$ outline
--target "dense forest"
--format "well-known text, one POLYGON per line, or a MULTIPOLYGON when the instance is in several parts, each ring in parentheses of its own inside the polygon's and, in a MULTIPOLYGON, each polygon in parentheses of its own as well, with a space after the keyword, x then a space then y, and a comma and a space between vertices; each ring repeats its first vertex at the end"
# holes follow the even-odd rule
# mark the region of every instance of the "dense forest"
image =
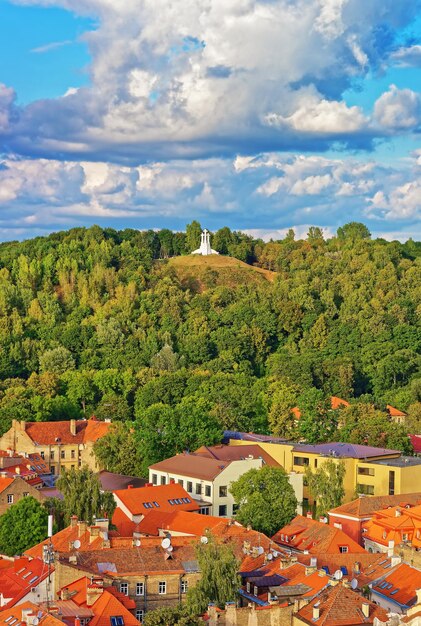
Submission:
POLYGON ((188 256, 182 268, 172 263, 173 257, 186 255, 199 245, 201 226, 195 221, 183 232, 78 228, 22 242, 0 244, 0 433, 6 432, 13 420, 54 420, 95 415, 99 419, 111 418, 116 425, 107 441, 101 442, 97 451, 112 470, 144 472, 149 463, 179 451, 220 440, 224 429, 264 432, 307 441, 334 439, 392 446, 411 451, 407 433, 421 428, 420 321, 421 305, 421 244, 410 240, 404 244, 372 238, 364 224, 351 223, 339 228, 336 236, 326 241, 320 228, 311 227, 305 240, 296 240, 292 230, 282 240, 265 243, 224 227, 212 235, 212 247, 253 267, 266 269, 271 276, 241 268, 189 268, 188 256), (389 420, 386 403, 409 413, 406 426, 398 426, 389 420), (333 411, 329 403, 331 394, 348 400, 352 406, 333 411), (301 418, 297 424, 291 408, 300 407, 301 418))

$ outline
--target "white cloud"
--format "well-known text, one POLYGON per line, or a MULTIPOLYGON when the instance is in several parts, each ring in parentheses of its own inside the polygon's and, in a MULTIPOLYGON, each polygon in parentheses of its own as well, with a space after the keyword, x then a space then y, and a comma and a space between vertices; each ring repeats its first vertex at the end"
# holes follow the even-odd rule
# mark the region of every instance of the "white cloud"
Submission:
POLYGON ((421 45, 414 45, 406 47, 401 47, 391 55, 391 60, 397 65, 403 67, 421 67, 421 45))
POLYGON ((374 117, 376 122, 387 129, 396 130, 407 130, 415 128, 421 123, 421 100, 419 94, 409 89, 398 89, 395 85, 391 85, 388 91, 382 94, 376 102, 374 108, 374 117))

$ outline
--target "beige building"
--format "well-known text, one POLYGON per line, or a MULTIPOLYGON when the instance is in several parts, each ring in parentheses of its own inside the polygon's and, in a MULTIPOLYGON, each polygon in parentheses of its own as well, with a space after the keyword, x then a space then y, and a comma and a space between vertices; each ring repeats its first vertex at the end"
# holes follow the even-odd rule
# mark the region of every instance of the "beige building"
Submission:
POLYGON ((13 420, 11 428, 0 438, 0 449, 5 450, 9 449, 19 454, 27 454, 38 453, 47 464, 51 474, 60 474, 62 468, 73 469, 86 465, 95 471, 102 469, 97 465, 93 450, 93 445, 97 440, 106 435, 110 426, 110 422, 101 422, 93 418, 87 420, 73 420, 53 422, 29 422, 13 420))
POLYGON ((25 497, 31 496, 40 502, 44 499, 39 490, 34 487, 22 478, 18 477, 13 478, 0 476, 0 515, 4 514, 14 504, 15 504, 25 497))
MULTIPOLYGON (((236 504, 229 490, 231 484, 250 469, 259 469, 265 464, 280 466, 270 456, 259 450, 258 446, 248 446, 255 449, 254 454, 247 450, 243 451, 225 446, 215 446, 211 448, 202 447, 195 454, 180 454, 150 466, 149 471, 149 481, 154 485, 164 485, 172 481, 182 485, 189 495, 200 504, 200 510, 202 514, 224 517, 232 517, 236 512, 236 504), (205 455, 205 451, 212 452, 205 455)), ((301 512, 301 505, 303 498, 303 478, 301 474, 293 473, 289 477, 299 504, 299 512, 301 512)))

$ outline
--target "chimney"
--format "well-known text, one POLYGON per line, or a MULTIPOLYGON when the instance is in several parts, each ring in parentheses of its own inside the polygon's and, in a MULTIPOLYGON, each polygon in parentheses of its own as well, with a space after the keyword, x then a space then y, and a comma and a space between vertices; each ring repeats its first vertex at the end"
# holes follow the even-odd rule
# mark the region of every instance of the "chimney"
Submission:
POLYGON ((30 617, 33 613, 33 609, 31 608, 23 608, 22 611, 22 615, 21 620, 24 622, 29 622, 29 619, 30 617))
POLYGON ((170 478, 169 483, 170 484, 175 484, 175 480, 174 478, 170 478))
POLYGON ((74 622, 74 626, 81 626, 81 621, 79 617, 76 617, 74 622))
POLYGON ((71 596, 69 589, 66 587, 62 589, 60 593, 60 599, 63 600, 70 600, 71 596))
POLYGON ((397 517, 401 516, 401 511, 398 507, 395 512, 395 517, 397 517))
POLYGON ((370 615, 370 606, 367 602, 363 602, 365 603, 362 603, 362 612, 365 618, 368 618, 370 615))
POLYGON ((96 601, 102 594, 103 592, 103 588, 101 585, 95 584, 88 584, 87 587, 86 605, 89 607, 93 605, 96 601))
POLYGON ((133 485, 131 484, 130 483, 127 487, 127 489, 133 489, 133 485))
POLYGON ((308 511, 306 515, 307 518, 309 519, 313 519, 313 515, 312 515, 311 511, 308 511))
POLYGON ((71 419, 70 422, 70 431, 71 435, 75 436, 76 434, 76 421, 75 419, 71 419))
POLYGON ((398 555, 393 555, 391 558, 391 566, 392 568, 397 566, 398 565, 402 562, 402 558, 398 555))
POLYGON ((360 564, 359 562, 355 562, 354 565, 354 570, 355 574, 359 574, 360 572, 360 564))
POLYGON ((76 527, 78 523, 78 517, 76 515, 72 515, 70 519, 70 526, 72 527, 76 527))
POLYGON ((319 604, 315 604, 313 607, 313 614, 312 618, 314 622, 315 621, 319 619, 320 615, 320 611, 319 604))
MULTIPOLYGON (((154 484, 149 482, 144 485, 146 487, 152 487, 153 485, 154 484)), ((130 485, 128 488, 132 488, 130 485)))
POLYGON ((418 605, 421 604, 421 589, 417 589, 416 592, 417 600, 416 604, 418 605))
POLYGON ((89 543, 92 543, 100 534, 100 527, 98 526, 90 526, 89 529, 89 543))
POLYGON ((87 523, 83 521, 79 521, 77 522, 78 526, 78 536, 81 537, 87 530, 87 523))
POLYGON ((317 568, 317 557, 311 557, 310 560, 310 566, 316 568, 317 568))

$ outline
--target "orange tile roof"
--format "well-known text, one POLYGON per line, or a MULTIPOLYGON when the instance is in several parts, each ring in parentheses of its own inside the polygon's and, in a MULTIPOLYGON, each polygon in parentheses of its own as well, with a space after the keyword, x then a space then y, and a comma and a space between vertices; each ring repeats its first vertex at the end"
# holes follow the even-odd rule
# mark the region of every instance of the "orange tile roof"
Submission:
POLYGON ((387 409, 391 417, 406 417, 407 414, 401 411, 390 405, 386 405, 386 409, 387 409))
MULTIPOLYGON (((340 408, 340 407, 344 407, 351 406, 349 402, 341 398, 335 396, 331 396, 331 406, 332 410, 336 410, 340 408)), ((297 420, 301 419, 301 412, 299 408, 294 406, 291 410, 297 420)))
MULTIPOLYGON (((350 579, 357 579, 359 589, 391 572, 392 568, 391 558, 387 557, 384 553, 365 553, 318 554, 316 558, 317 562, 315 566, 319 569, 324 569, 331 576, 340 568, 344 575, 350 579)), ((313 556, 302 554, 294 554, 299 562, 309 566, 313 556)))
POLYGON ((31 438, 33 442, 41 445, 68 444, 79 444, 96 441, 107 434, 111 424, 108 422, 101 422, 95 419, 91 418, 88 420, 76 420, 76 434, 72 436, 70 428, 71 421, 43 422, 26 422, 25 427, 26 434, 31 438))
MULTIPOLYGON (((113 616, 122 616, 124 621, 124 626, 139 626, 139 622, 128 609, 134 609, 136 605, 134 601, 120 593, 115 589, 111 587, 105 587, 93 604, 89 606, 95 616, 89 622, 90 626, 110 626, 110 618, 113 616)), ((87 577, 83 577, 65 587, 72 594, 71 599, 78 605, 82 607, 87 607, 87 590, 91 583, 87 577)))
POLYGON ((200 507, 191 497, 179 483, 171 483, 171 484, 120 490, 113 492, 117 500, 117 506, 119 499, 130 512, 133 515, 143 515, 155 508, 161 511, 172 511, 176 510, 197 511, 200 507), (175 503, 175 500, 180 500, 180 502, 175 503), (144 506, 145 503, 152 506, 144 506), (157 502, 158 506, 153 503, 157 502), (182 499, 186 500, 183 503, 182 499))
POLYGON ((372 588, 374 592, 378 593, 399 604, 405 607, 412 606, 417 600, 416 590, 421 588, 421 571, 406 564, 402 563, 381 581, 372 588))
POLYGON ((364 537, 386 546, 393 540, 396 546, 404 541, 410 541, 412 546, 418 549, 421 547, 421 504, 411 508, 393 507, 376 512, 371 519, 364 524, 364 537))
POLYGON ((0 492, 3 492, 9 485, 13 483, 14 479, 15 478, 5 477, 0 477, 0 492))
POLYGON ((375 512, 390 506, 394 506, 399 505, 403 507, 407 505, 415 505, 421 503, 421 492, 416 492, 412 493, 389 496, 364 496, 356 499, 348 503, 338 506, 330 511, 328 515, 337 513, 357 518, 362 518, 369 517, 375 512))
POLYGON ((0 570, 0 593, 4 600, 8 600, 7 607, 13 606, 17 601, 22 599, 26 594, 30 593, 31 588, 36 586, 46 578, 48 574, 48 570, 43 561, 37 558, 31 559, 25 557, 21 557, 11 561, 6 561, 8 567, 3 566, 0 570))
POLYGON ((386 610, 367 600, 342 584, 328 587, 295 614, 299 619, 308 624, 320 626, 357 626, 364 624, 373 623, 375 618, 383 622, 387 622, 389 618, 386 610), (365 618, 362 609, 362 604, 367 604, 369 608, 369 617, 365 618), (316 606, 319 610, 319 618, 313 618, 313 610, 316 606))
MULTIPOLYGON (((74 526, 71 525, 55 534, 51 539, 55 551, 65 553, 74 552, 73 543, 75 540, 79 540, 81 544, 78 551, 94 550, 102 548, 103 542, 103 538, 100 536, 96 536, 91 540, 90 532, 87 527, 83 532, 83 527, 80 523, 74 526)), ((25 551, 25 555, 33 558, 36 557, 42 557, 43 553, 43 546, 49 544, 49 539, 46 540, 36 545, 25 551)))
POLYGON ((8 623, 13 617, 20 622, 24 622, 22 612, 27 610, 32 612, 32 614, 39 616, 39 626, 63 626, 63 622, 60 620, 42 610, 39 605, 28 601, 0 612, 0 625, 4 625, 8 626, 8 623))
POLYGON ((297 516, 286 526, 278 531, 272 538, 275 541, 281 546, 293 548, 300 551, 308 550, 311 554, 326 553, 340 553, 340 546, 346 546, 348 552, 361 553, 366 552, 360 545, 342 531, 326 524, 301 516, 297 516))

